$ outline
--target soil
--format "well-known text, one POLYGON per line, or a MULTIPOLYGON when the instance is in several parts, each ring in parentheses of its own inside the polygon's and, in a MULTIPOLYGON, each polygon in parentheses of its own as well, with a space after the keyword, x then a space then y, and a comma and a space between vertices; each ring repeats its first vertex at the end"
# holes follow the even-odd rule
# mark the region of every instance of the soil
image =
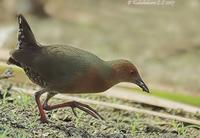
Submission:
MULTIPOLYGON (((120 110, 111 108, 107 108, 98 106, 90 105, 95 109, 105 118, 105 121, 95 119, 80 110, 76 109, 78 117, 74 116, 70 108, 67 108, 46 112, 47 118, 48 116, 49 123, 45 124, 40 123, 37 108, 35 103, 34 98, 21 93, 14 93, 11 97, 7 97, 0 100, 0 134, 4 137, 60 137, 58 138, 66 137, 70 137, 97 138, 95 137, 102 138, 106 137, 110 138, 149 137, 163 137, 167 138, 180 137, 196 137, 200 136, 199 126, 190 125, 179 122, 172 120, 168 120, 157 117, 125 111, 120 110)), ((108 97, 91 95, 76 95, 80 97, 106 101, 114 103, 120 103, 129 105, 141 108, 145 108, 161 112, 165 112, 182 116, 189 117, 195 119, 199 119, 199 114, 194 114, 186 113, 182 111, 175 111, 167 109, 158 108, 131 102, 131 101, 117 99, 108 97)), ((62 100, 54 99, 50 102, 53 104, 63 102, 62 100)))

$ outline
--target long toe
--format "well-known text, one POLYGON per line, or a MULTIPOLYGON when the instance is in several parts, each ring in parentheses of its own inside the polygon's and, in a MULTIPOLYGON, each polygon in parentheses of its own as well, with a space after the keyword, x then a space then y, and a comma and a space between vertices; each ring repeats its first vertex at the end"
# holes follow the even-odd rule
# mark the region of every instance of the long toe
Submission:
POLYGON ((88 114, 89 114, 95 118, 98 119, 104 120, 104 119, 98 112, 88 105, 87 104, 83 104, 78 102, 74 102, 74 106, 79 109, 87 113, 88 114))

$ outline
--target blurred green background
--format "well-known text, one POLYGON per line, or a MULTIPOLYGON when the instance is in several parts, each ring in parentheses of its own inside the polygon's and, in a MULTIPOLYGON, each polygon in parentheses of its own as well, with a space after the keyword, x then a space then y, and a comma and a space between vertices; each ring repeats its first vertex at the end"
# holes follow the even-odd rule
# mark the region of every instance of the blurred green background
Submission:
POLYGON ((200 26, 200 0, 175 0, 174 6, 164 5, 160 6, 147 5, 143 6, 135 5, 128 5, 128 0, 103 0, 99 1, 95 0, 61 0, 57 1, 53 0, 46 0, 42 1, 38 0, 0 0, 0 47, 6 49, 12 49, 16 47, 17 33, 17 28, 16 17, 17 13, 21 13, 25 15, 30 24, 38 42, 42 44, 67 44, 87 50, 106 60, 110 60, 114 59, 123 58, 131 60, 139 69, 142 76, 149 86, 151 88, 163 89, 175 92, 179 91, 194 95, 200 95, 200 26))

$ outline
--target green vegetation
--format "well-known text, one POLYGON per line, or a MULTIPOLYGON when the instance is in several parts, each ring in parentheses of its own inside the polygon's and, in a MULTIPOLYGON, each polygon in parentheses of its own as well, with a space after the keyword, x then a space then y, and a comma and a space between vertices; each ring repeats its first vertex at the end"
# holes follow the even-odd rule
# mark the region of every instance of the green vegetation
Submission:
MULTIPOLYGON (((182 103, 191 105, 200 107, 200 97, 186 94, 184 94, 180 92, 173 92, 161 90, 153 89, 151 89, 150 94, 152 96, 153 96, 165 99, 174 101, 182 103)), ((138 88, 128 88, 126 89, 130 89, 134 92, 142 91, 138 88)), ((147 95, 149 94, 143 93, 141 93, 147 95)))
POLYGON ((168 92, 160 90, 152 90, 152 95, 155 96, 162 98, 171 100, 183 103, 192 105, 197 106, 199 106, 200 108, 200 97, 196 96, 189 95, 183 94, 179 92, 168 92))

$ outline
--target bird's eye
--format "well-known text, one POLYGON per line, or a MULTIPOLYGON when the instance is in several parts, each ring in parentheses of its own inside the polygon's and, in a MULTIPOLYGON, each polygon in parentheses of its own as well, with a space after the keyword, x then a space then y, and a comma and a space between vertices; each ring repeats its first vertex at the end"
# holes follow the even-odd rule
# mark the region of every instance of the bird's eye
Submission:
POLYGON ((134 74, 134 71, 132 70, 131 69, 130 74, 134 74))

